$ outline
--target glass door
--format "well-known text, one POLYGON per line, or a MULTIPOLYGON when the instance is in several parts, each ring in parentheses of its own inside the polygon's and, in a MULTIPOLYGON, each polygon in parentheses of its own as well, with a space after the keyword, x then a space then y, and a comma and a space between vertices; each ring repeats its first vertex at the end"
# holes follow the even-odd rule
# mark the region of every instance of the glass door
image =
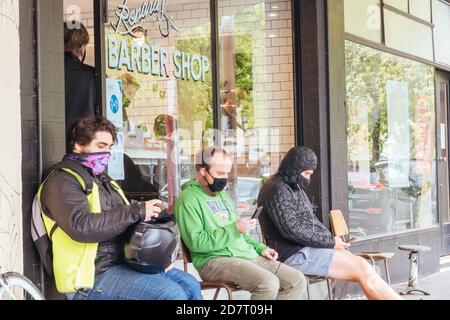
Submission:
POLYGON ((441 255, 445 255, 450 254, 450 229, 449 196, 449 164, 448 159, 449 155, 448 144, 449 133, 448 132, 448 118, 449 96, 449 82, 450 76, 445 74, 437 73, 437 82, 436 86, 437 94, 438 136, 438 175, 439 197, 439 212, 442 240, 441 251, 441 255))
POLYGON ((105 114, 119 129, 119 140, 109 166, 109 174, 120 183, 129 198, 139 200, 160 198, 170 211, 183 183, 195 177, 194 156, 202 147, 213 127, 213 115, 212 108, 213 98, 211 44, 211 12, 209 0, 171 0, 152 3, 140 0, 108 0, 106 10, 103 36, 105 72, 105 114))

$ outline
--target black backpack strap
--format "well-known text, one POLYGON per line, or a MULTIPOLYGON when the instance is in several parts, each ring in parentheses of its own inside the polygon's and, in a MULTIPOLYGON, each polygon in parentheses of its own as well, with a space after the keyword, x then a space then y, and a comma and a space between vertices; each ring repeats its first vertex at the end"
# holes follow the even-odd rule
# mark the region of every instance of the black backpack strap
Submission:
POLYGON ((94 180, 93 176, 89 173, 88 169, 76 162, 66 158, 65 158, 60 162, 52 167, 49 171, 51 172, 57 170, 61 170, 65 168, 69 169, 73 171, 79 175, 83 180, 85 185, 85 187, 84 191, 86 195, 90 194, 92 192, 94 180))
POLYGON ((54 233, 59 226, 56 222, 55 222, 53 226, 50 231, 49 236, 49 237, 52 241, 52 237, 54 233))
MULTIPOLYGON (((73 171, 79 175, 83 180, 85 185, 85 189, 83 189, 86 195, 91 194, 93 187, 93 177, 89 173, 86 168, 83 167, 79 164, 64 157, 63 161, 60 162, 51 167, 44 175, 42 184, 45 184, 46 180, 52 173, 56 171, 65 169, 69 169, 73 171)), ((54 233, 59 226, 59 225, 55 222, 50 231, 48 236, 51 240, 54 233)), ((47 214, 41 209, 44 214, 47 214)))

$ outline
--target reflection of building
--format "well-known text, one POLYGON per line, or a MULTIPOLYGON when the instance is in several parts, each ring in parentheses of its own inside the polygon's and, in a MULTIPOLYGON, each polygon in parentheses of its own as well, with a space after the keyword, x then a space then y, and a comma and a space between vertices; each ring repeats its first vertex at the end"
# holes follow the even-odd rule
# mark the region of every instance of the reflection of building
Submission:
MULTIPOLYGON (((426 275, 437 271, 439 254, 449 253, 446 244, 450 235, 444 232, 449 215, 441 208, 448 208, 446 183, 447 144, 445 96, 448 92, 450 61, 448 39, 450 34, 449 5, 443 1, 431 0, 432 7, 417 7, 422 1, 385 1, 382 10, 378 0, 286 0, 208 1, 168 0, 168 13, 180 31, 172 30, 167 38, 162 35, 155 15, 142 21, 147 30, 138 39, 116 34, 110 23, 116 21, 115 9, 121 0, 108 0, 108 22, 104 23, 102 1, 94 1, 95 7, 87 6, 85 0, 25 0, 13 3, 14 10, 2 3, 0 7, 0 21, 11 14, 20 25, 19 34, 14 26, 1 34, 15 34, 6 42, 0 61, 16 61, 19 53, 20 63, 9 64, 5 70, 17 77, 14 90, 5 91, 9 86, 0 86, 7 103, 15 107, 0 113, 8 119, 8 130, 16 133, 22 123, 22 192, 14 193, 15 202, 22 203, 24 272, 38 281, 39 274, 29 235, 28 224, 32 197, 40 178, 41 171, 60 159, 65 148, 63 103, 64 89, 62 34, 58 32, 67 13, 63 10, 70 5, 78 6, 92 38, 90 60, 102 76, 97 88, 104 88, 105 78, 122 78, 129 73, 137 84, 127 107, 128 122, 123 128, 126 153, 139 165, 155 166, 167 160, 167 149, 153 130, 157 115, 169 114, 178 120, 178 139, 180 172, 177 183, 192 176, 192 155, 207 141, 214 141, 213 129, 223 129, 221 107, 224 90, 235 91, 227 106, 236 106, 237 119, 246 130, 237 129, 229 135, 237 137, 237 141, 226 142, 236 151, 238 161, 233 178, 259 179, 263 174, 274 174, 283 154, 296 144, 305 144, 315 150, 321 161, 309 196, 319 210, 315 213, 328 225, 329 209, 343 209, 354 234, 362 238, 354 244, 355 250, 394 250, 399 242, 428 244, 433 250, 423 255, 421 272, 426 275), (108 68, 108 37, 125 38, 129 55, 122 63, 120 70, 108 68), (127 62, 137 70, 142 62, 133 48, 147 57, 149 73, 127 70, 127 62), (394 136, 403 138, 410 143, 388 145, 394 136), (402 82, 387 89, 387 80, 402 82), (38 13, 35 26, 28 18, 38 13), (402 130, 394 131, 397 122, 403 125, 402 130), (391 177, 402 175, 401 184, 391 177), (441 183, 446 193, 437 194, 441 183), (232 86, 224 88, 226 80, 232 86)), ((406 280, 407 260, 399 253, 392 261, 392 282, 406 280)), ((152 167, 145 172, 149 178, 162 179, 158 187, 167 194, 167 173, 156 173, 152 167)), ((5 161, 4 170, 21 175, 15 164, 20 162, 20 151, 14 151, 14 164, 5 161)), ((238 180, 233 191, 238 206, 240 201, 238 180)), ((136 8, 142 1, 128 0, 129 8, 136 8)), ((247 210, 252 200, 246 199, 242 205, 247 210)), ((0 248, 6 247, 4 238, 0 238, 0 248)), ((3 214, 0 218, 0 230, 5 223, 3 214)), ((17 137, 8 132, 0 137, 17 137)), ((10 145, 21 145, 11 139, 10 145)), ((6 202, 0 200, 2 211, 6 202)), ((0 191, 4 189, 0 178, 0 191)))

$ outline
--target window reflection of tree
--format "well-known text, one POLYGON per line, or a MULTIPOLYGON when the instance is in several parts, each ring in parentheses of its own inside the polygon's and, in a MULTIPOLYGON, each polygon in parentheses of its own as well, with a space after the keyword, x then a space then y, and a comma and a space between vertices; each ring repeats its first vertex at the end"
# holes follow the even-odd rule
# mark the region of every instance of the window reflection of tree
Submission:
MULTIPOLYGON (((435 123, 434 108, 434 71, 432 67, 410 60, 402 58, 347 41, 346 46, 346 77, 347 97, 357 96, 366 97, 369 103, 367 111, 368 115, 369 136, 367 141, 370 151, 370 164, 371 170, 392 157, 386 148, 389 137, 388 115, 386 87, 387 82, 392 80, 407 82, 409 89, 408 105, 409 109, 409 119, 405 119, 404 125, 408 126, 411 133, 409 154, 404 155, 413 163, 410 170, 410 186, 399 190, 409 197, 412 204, 413 220, 410 227, 412 228, 424 225, 415 225, 419 219, 419 216, 423 216, 425 221, 430 221, 428 217, 436 214, 434 204, 437 199, 425 199, 433 184, 432 175, 435 155, 434 128, 435 123)), ((347 131, 349 150, 349 154, 353 154, 358 131, 357 116, 354 112, 352 102, 350 99, 347 103, 348 120, 347 131)), ((383 177, 384 171, 378 171, 381 182, 389 184, 388 177, 383 177)))

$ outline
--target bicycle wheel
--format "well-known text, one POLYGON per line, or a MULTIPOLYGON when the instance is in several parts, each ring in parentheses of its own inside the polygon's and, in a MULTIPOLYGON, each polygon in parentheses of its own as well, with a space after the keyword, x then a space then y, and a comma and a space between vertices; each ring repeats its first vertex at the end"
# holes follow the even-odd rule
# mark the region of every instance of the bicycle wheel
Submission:
POLYGON ((30 298, 34 300, 44 300, 45 298, 38 289, 29 279, 19 273, 11 272, 6 273, 0 276, 0 277, 4 285, 0 282, 0 300, 24 300, 30 298))

